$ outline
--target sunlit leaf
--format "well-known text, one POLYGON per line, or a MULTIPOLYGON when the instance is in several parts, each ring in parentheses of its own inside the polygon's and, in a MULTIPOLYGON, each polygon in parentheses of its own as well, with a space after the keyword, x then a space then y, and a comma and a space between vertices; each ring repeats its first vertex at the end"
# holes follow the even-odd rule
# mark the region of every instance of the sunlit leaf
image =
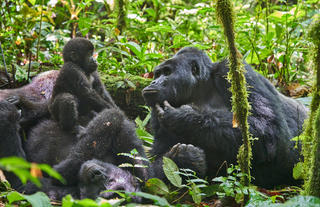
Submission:
POLYGON ((169 190, 165 183, 161 180, 157 178, 151 178, 146 182, 145 186, 148 192, 155 194, 161 195, 165 195, 169 193, 169 190))
POLYGON ((165 157, 163 157, 163 170, 166 176, 171 183, 172 184, 175 186, 180 188, 182 184, 182 179, 180 175, 178 174, 179 170, 178 166, 169 158, 165 157))

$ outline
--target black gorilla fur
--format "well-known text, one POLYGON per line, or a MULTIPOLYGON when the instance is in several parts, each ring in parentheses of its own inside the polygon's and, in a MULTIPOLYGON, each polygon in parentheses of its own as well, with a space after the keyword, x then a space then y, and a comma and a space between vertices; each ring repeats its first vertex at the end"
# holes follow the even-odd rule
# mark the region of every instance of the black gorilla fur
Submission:
MULTIPOLYGON (((12 104, 5 100, 1 100, 0 103, 0 158, 5 157, 14 156, 18 156, 24 158, 26 157, 25 153, 22 146, 21 138, 18 132, 20 127, 19 121, 21 114, 17 108, 12 104)), ((8 180, 10 180, 11 185, 18 188, 21 184, 20 180, 18 180, 14 174, 4 171, 4 174, 8 180)))
MULTIPOLYGON (((68 41, 63 50, 64 65, 61 69, 53 89, 51 102, 49 106, 49 109, 53 118, 58 122, 61 128, 67 131, 70 130, 75 130, 77 133, 77 123, 81 117, 92 117, 90 112, 99 112, 105 108, 116 107, 116 106, 111 97, 102 84, 97 72, 97 64, 92 56, 94 48, 91 42, 84 38, 75 38, 68 41)), ((86 125, 87 119, 84 119, 84 123, 79 124, 86 125)))
MULTIPOLYGON (((122 163, 143 164, 148 164, 146 163, 123 156, 118 156, 117 153, 130 153, 131 149, 136 149, 142 157, 146 157, 143 149, 141 140, 136 137, 134 124, 128 120, 122 112, 117 109, 113 108, 111 109, 106 109, 96 115, 94 119, 90 121, 87 127, 77 136, 71 133, 61 130, 58 125, 51 120, 41 123, 31 131, 27 145, 27 156, 33 157, 32 161, 50 163, 66 180, 69 185, 75 185, 78 181, 77 173, 84 162, 91 159, 96 159, 117 165, 122 163), (61 150, 68 150, 69 153, 60 151, 61 150)), ((133 173, 143 180, 148 176, 145 168, 136 168, 133 173)))
MULTIPOLYGON (((91 198, 93 199, 97 197, 97 195, 104 198, 111 198, 117 196, 117 194, 112 192, 102 192, 106 190, 106 189, 111 190, 123 190, 129 192, 135 192, 140 191, 139 184, 135 178, 127 171, 121 169, 109 163, 104 162, 97 160, 91 160, 85 162, 81 167, 79 175, 80 181, 80 196, 83 200, 83 198, 91 198)), ((136 203, 142 200, 138 198, 135 198, 136 203)))
MULTIPOLYGON (((135 147, 141 156, 145 156, 143 150, 141 141, 135 136, 134 125, 126 119, 124 115, 117 109, 106 109, 97 115, 82 132, 79 138, 74 134, 65 132, 59 128, 58 124, 51 120, 43 121, 31 131, 27 144, 27 157, 25 154, 18 131, 19 127, 19 119, 20 115, 18 109, 12 104, 3 99, 0 103, 0 129, 1 133, 0 138, 0 157, 15 156, 26 158, 30 161, 35 162, 42 162, 52 164, 57 164, 58 171, 61 170, 69 185, 61 186, 52 184, 52 180, 44 177, 41 181, 43 185, 41 189, 30 183, 25 186, 22 185, 18 178, 14 175, 5 171, 5 176, 15 189, 28 194, 41 190, 48 194, 51 199, 59 200, 67 194, 72 194, 75 198, 80 197, 80 189, 92 188, 104 190, 110 189, 117 190, 120 186, 126 190, 138 191, 139 187, 130 173, 115 166, 109 163, 118 164, 123 163, 142 164, 146 163, 126 158, 117 157, 117 153, 122 152, 128 152, 135 147), (105 183, 104 188, 99 185, 95 186, 94 182, 89 184, 87 178, 92 171, 100 171, 104 173, 104 177, 100 177, 100 181, 105 183), (82 170, 78 176, 80 168, 86 169, 83 165, 92 166, 92 170, 82 170), (90 160, 96 158, 103 161, 90 160), (66 159, 66 161, 58 164, 62 160, 66 159), (81 187, 76 184, 81 182, 81 187), (120 176, 124 180, 119 179, 120 176), (111 163, 102 162, 106 161, 111 163)), ((147 176, 145 168, 135 168, 135 174, 144 180, 147 176)), ((99 196, 97 191, 94 195, 91 191, 87 196, 84 189, 82 193, 82 197, 91 196, 99 196)), ((104 197, 112 196, 112 194, 103 194, 104 197)))
MULTIPOLYGON (((199 172, 205 173, 205 162, 207 167, 206 175, 212 177, 217 175, 220 167, 225 161, 229 164, 236 163, 238 149, 242 142, 241 134, 238 128, 232 128, 231 94, 228 89, 230 85, 226 78, 228 70, 228 64, 226 60, 214 64, 205 53, 195 48, 187 47, 180 50, 175 56, 156 67, 154 71, 155 77, 154 81, 142 91, 147 104, 152 107, 152 125, 155 135, 155 139, 151 154, 158 157, 153 166, 155 170, 155 176, 160 177, 164 176, 160 172, 162 156, 169 156, 183 167, 194 169, 199 172), (172 147, 178 143, 184 143, 193 145, 179 145, 172 147), (202 149, 206 157, 200 155, 202 149), (192 154, 190 150, 197 152, 192 154), (169 148, 173 149, 167 153, 169 148), (191 148, 186 151, 186 147, 191 148)), ((250 92, 249 99, 252 107, 249 119, 250 131, 254 137, 259 139, 253 143, 253 151, 252 172, 255 184, 264 187, 270 187, 280 184, 291 184, 296 182, 292 177, 292 168, 299 158, 299 152, 294 147, 294 142, 289 140, 301 133, 303 121, 306 117, 306 108, 294 100, 286 97, 278 92, 268 80, 254 71, 249 65, 245 64, 247 84, 250 92)))
MULTIPOLYGON (((50 180, 45 177, 42 181, 43 185, 42 190, 54 198, 60 198, 68 192, 77 197, 79 189, 76 184, 82 180, 77 175, 83 163, 94 158, 117 165, 122 163, 143 164, 147 163, 124 157, 120 157, 116 154, 123 152, 129 153, 134 147, 141 156, 145 157, 141 141, 136 137, 134 126, 117 107, 101 82, 96 70, 97 66, 92 58, 93 46, 90 41, 82 38, 76 38, 68 42, 64 48, 63 54, 65 63, 59 73, 53 72, 47 73, 48 79, 42 73, 28 85, 19 89, 0 91, 0 98, 6 99, 2 102, 11 107, 2 109, 0 113, 4 113, 2 130, 7 138, 0 140, 1 151, 8 151, 6 147, 13 151, 10 155, 23 157, 32 162, 45 163, 52 165, 60 172, 67 182, 68 186, 60 186, 52 185, 50 180), (16 108, 7 101, 17 105, 22 109, 22 120, 33 124, 27 126, 28 132, 31 127, 26 146, 27 156, 24 155, 20 137, 18 133, 19 119, 14 119, 10 116, 16 108), (42 85, 49 87, 42 90, 47 96, 43 97, 38 92, 42 85), (50 112, 54 120, 44 120, 50 112), (74 129, 81 120, 84 127, 74 129), (40 118, 39 124, 31 128, 35 123, 40 118), (52 92, 51 102, 47 101, 52 92), (50 83, 55 83, 54 88, 50 83), (91 120, 92 116, 96 117, 91 120)), ((147 170, 143 168, 135 168, 134 173, 143 180, 147 178, 147 170)), ((130 178, 122 169, 114 167, 113 171, 124 175, 128 180, 126 188, 132 188, 130 178)), ((21 189, 30 194, 38 189, 33 184, 29 184, 21 189)), ((16 176, 8 178, 11 183, 18 182, 12 186, 19 189, 21 184, 16 176)), ((103 167, 109 165, 100 163, 103 167)), ((21 124, 25 122, 20 120, 21 124)))

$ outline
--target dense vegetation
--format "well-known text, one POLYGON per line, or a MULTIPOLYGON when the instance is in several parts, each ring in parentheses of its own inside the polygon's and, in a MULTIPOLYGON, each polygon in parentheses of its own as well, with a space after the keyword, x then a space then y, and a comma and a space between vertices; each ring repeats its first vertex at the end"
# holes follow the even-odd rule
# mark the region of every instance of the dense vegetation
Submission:
MULTIPOLYGON (((16 87, 22 83, 27 83, 32 76, 44 70, 60 68, 62 63, 61 52, 64 44, 69 38, 77 36, 87 36, 95 45, 101 75, 109 74, 115 76, 125 77, 129 74, 153 78, 152 70, 155 66, 184 46, 196 46, 207 51, 213 62, 228 56, 229 54, 223 27, 217 22, 216 1, 176 0, 172 1, 160 0, 120 0, 116 1, 90 0, 1 0, 0 21, 0 39, 2 54, 0 64, 0 88, 16 87)), ((298 97, 307 95, 311 89, 316 59, 309 48, 319 48, 319 40, 314 37, 319 35, 319 30, 313 29, 313 37, 308 34, 309 25, 320 17, 320 4, 318 0, 276 1, 247 0, 243 1, 233 1, 235 13, 236 47, 245 60, 282 90, 285 94, 298 97)), ((269 206, 273 203, 281 203, 300 193, 301 189, 295 186, 270 191, 252 186, 246 186, 239 182, 244 176, 239 170, 239 166, 228 166, 228 176, 215 178, 216 185, 209 185, 207 181, 198 178, 190 171, 177 168, 169 159, 164 164, 172 185, 168 187, 161 180, 151 179, 146 184, 146 193, 141 193, 140 196, 153 200, 155 204, 163 206, 195 203, 205 205, 212 205, 221 201, 217 198, 227 198, 231 205, 236 205, 242 201, 245 195, 251 194, 248 206, 269 206), (181 174, 188 177, 186 184, 181 182, 181 174)), ((32 196, 26 196, 11 190, 4 181, 0 186, 0 202, 11 203, 22 200, 22 205, 46 206, 50 201, 41 193, 32 196)), ((16 161, 21 168, 22 178, 26 180, 38 175, 38 166, 25 164, 20 160, 0 160, 0 166, 13 166, 16 161), (31 175, 27 173, 30 167, 31 175)), ((90 200, 76 201, 68 196, 63 200, 63 206, 111 206, 101 198, 95 201, 90 200)), ((147 147, 152 143, 152 136, 145 130, 149 116, 144 120, 136 119, 138 136, 144 140, 147 147)), ((320 198, 296 196, 284 204, 272 204, 276 206, 292 206, 307 202, 314 205, 320 204, 320 198)), ((136 85, 129 80, 124 81, 119 79, 114 86, 119 89, 125 85, 135 91, 136 85)), ((311 136, 319 137, 317 125, 311 120, 309 126, 311 136)), ((130 200, 129 194, 119 191, 119 197, 130 200)), ((319 111, 317 103, 313 111, 319 123, 319 111)), ((301 176, 302 164, 295 171, 297 177, 301 176)), ((314 167, 318 161, 312 160, 314 167)), ((41 170, 47 170, 42 166, 41 170)))

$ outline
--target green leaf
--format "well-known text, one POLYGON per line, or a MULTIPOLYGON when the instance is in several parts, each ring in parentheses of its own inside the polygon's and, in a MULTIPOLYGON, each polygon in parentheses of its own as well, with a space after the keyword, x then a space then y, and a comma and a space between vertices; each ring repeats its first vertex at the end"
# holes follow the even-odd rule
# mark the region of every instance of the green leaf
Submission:
POLYGON ((151 178, 146 182, 145 186, 148 192, 153 193, 151 194, 166 195, 169 193, 169 190, 165 183, 161 180, 157 178, 151 178))
POLYGON ((191 195, 193 200, 196 204, 199 204, 201 201, 201 192, 200 190, 195 183, 192 183, 191 186, 192 188, 190 192, 191 195))
POLYGON ((24 198, 30 203, 32 207, 50 207, 51 205, 50 200, 46 194, 42 192, 37 192, 37 193, 30 195, 23 195, 24 198))
POLYGON ((282 20, 282 16, 286 13, 281 11, 280 11, 276 11, 269 15, 269 18, 271 18, 277 21, 281 21, 282 20))
POLYGON ((171 183, 172 184, 177 187, 180 188, 181 188, 182 183, 182 179, 180 175, 178 174, 179 170, 178 166, 169 158, 165 157, 163 157, 163 170, 166 176, 171 183))
POLYGON ((83 36, 84 36, 88 33, 90 28, 91 28, 91 19, 83 17, 81 17, 80 19, 79 17, 78 24, 79 28, 83 36))
POLYGON ((142 192, 134 192, 128 193, 126 192, 127 195, 130 195, 142 197, 148 199, 153 200, 155 205, 164 206, 170 206, 170 205, 166 199, 164 198, 162 198, 158 196, 142 192))
POLYGON ((298 179, 303 179, 304 177, 303 167, 303 163, 301 162, 299 162, 294 166, 293 171, 293 178, 297 180, 298 179))
POLYGON ((37 0, 27 0, 33 5, 35 5, 36 1, 37 0))
POLYGON ((53 168, 46 164, 38 164, 38 166, 41 170, 45 172, 50 176, 58 180, 62 183, 65 184, 66 182, 62 176, 56 171, 53 168))
POLYGON ((141 49, 141 48, 137 43, 133 42, 129 42, 125 44, 135 55, 139 57, 140 60, 142 58, 141 49))
POLYGON ((147 32, 161 32, 165 33, 174 32, 170 26, 166 25, 155 25, 157 26, 153 26, 146 29, 147 32))
POLYGON ((7 169, 10 170, 12 168, 30 168, 30 163, 29 163, 22 158, 18 157, 7 157, 5 158, 1 158, 0 161, 0 165, 4 166, 6 170, 7 169))
POLYGON ((50 207, 51 205, 50 200, 46 194, 42 192, 38 192, 34 194, 30 195, 24 195, 14 191, 8 194, 7 198, 10 204, 17 201, 26 200, 30 203, 32 207, 50 207))
POLYGON ((13 204, 11 203, 18 201, 25 200, 23 196, 19 193, 15 191, 11 192, 7 195, 7 198, 9 202, 9 204, 13 204))

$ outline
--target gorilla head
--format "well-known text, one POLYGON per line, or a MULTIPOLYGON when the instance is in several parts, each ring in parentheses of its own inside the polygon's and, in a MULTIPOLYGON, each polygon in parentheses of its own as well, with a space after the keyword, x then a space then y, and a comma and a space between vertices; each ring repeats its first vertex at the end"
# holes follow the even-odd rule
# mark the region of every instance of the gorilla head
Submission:
POLYGON ((81 198, 95 198, 99 195, 105 198, 112 198, 118 195, 113 192, 102 192, 108 190, 118 190, 130 192, 135 192, 140 190, 138 186, 139 186, 137 179, 133 177, 130 173, 115 166, 115 165, 97 160, 89 160, 82 164, 79 175, 80 183, 80 194, 81 198))
POLYGON ((189 103, 197 99, 204 90, 205 84, 210 79, 211 69, 214 65, 205 53, 193 47, 187 47, 182 49, 170 59, 157 66, 154 71, 154 81, 144 89, 142 93, 148 106, 153 106, 157 103, 162 104, 165 99, 173 106, 178 106, 189 103))
POLYGON ((83 38, 76 38, 69 41, 68 41, 63 50, 63 58, 65 62, 72 62, 74 63, 83 69, 85 73, 89 74, 93 72, 97 69, 97 64, 93 57, 92 57, 94 49, 94 47, 92 43, 87 39, 83 38))

